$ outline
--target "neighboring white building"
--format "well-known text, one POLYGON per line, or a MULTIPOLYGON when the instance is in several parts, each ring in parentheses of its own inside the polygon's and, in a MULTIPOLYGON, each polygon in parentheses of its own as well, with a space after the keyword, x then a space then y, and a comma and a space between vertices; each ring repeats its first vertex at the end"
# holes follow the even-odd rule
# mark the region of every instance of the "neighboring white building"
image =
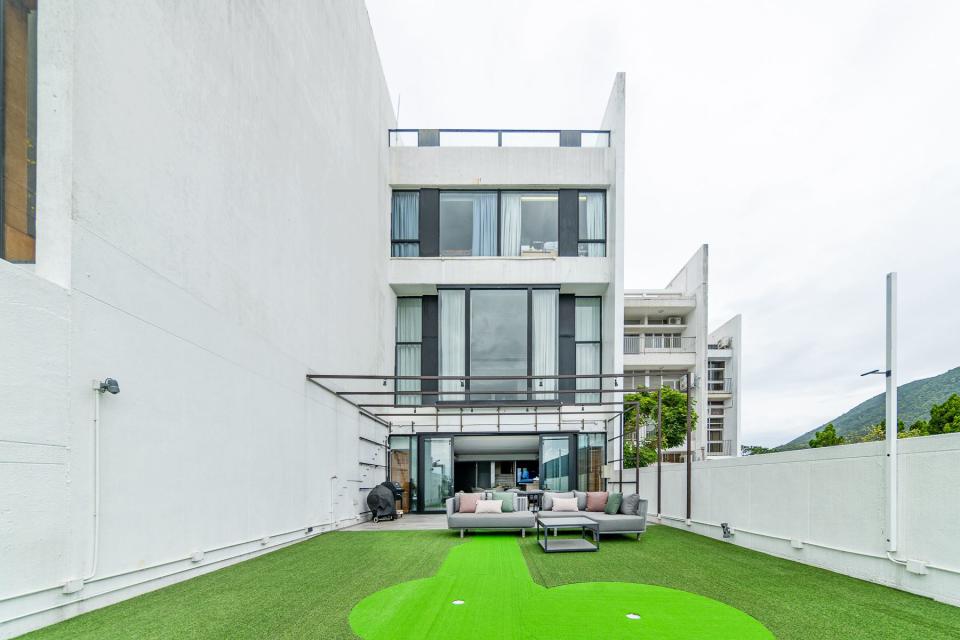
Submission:
MULTIPOLYGON (((626 290, 624 302, 624 374, 627 388, 656 388, 662 386, 682 390, 686 388, 686 373, 690 374, 696 411, 699 417, 692 444, 694 459, 739 455, 739 370, 741 320, 738 314, 712 333, 708 333, 708 247, 704 244, 664 289, 626 290)), ((685 454, 685 445, 665 453, 664 460, 681 461, 685 454)))

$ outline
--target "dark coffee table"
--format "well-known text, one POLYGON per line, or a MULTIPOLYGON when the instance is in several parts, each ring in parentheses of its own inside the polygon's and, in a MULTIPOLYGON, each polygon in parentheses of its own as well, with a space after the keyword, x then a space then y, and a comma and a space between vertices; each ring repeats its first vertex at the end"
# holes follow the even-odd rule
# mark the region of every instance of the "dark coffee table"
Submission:
POLYGON ((599 523, 589 518, 581 516, 557 517, 542 519, 538 515, 536 519, 537 533, 537 541, 546 553, 558 552, 599 551, 599 523), (549 543, 549 529, 562 530, 581 529, 581 539, 555 539, 549 543), (587 531, 592 532, 592 542, 585 537, 587 531), (541 529, 543 529, 543 537, 541 540, 541 529))

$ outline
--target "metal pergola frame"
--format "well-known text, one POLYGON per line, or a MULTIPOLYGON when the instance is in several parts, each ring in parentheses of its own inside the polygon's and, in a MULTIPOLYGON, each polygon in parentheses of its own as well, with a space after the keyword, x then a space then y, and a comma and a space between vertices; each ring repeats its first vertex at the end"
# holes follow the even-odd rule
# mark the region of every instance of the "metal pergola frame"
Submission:
MULTIPOLYGON (((656 443, 657 447, 657 515, 662 513, 662 387, 625 389, 622 381, 630 374, 567 374, 500 376, 431 376, 307 373, 307 380, 353 406, 364 416, 387 428, 388 435, 396 429, 411 429, 405 436, 425 432, 417 430, 415 419, 434 418, 434 432, 440 433, 440 418, 458 418, 460 433, 467 426, 493 427, 490 423, 464 424, 474 418, 496 418, 496 431, 501 432, 500 417, 533 416, 533 424, 508 423, 507 427, 533 426, 536 432, 541 433, 539 418, 548 416, 555 420, 558 432, 583 432, 587 416, 596 416, 591 422, 603 421, 607 428, 611 420, 619 420, 619 434, 607 438, 607 447, 619 440, 619 457, 606 463, 621 463, 619 480, 607 480, 622 487, 624 480, 624 442, 626 432, 624 416, 630 407, 636 408, 633 434, 635 475, 634 484, 639 493, 640 451, 639 401, 625 401, 624 394, 656 391, 657 395, 656 443), (568 380, 600 380, 599 388, 536 390, 531 383, 522 391, 496 391, 497 394, 530 398, 545 394, 556 394, 557 401, 530 400, 468 401, 470 394, 489 395, 491 391, 467 391, 467 381, 521 381, 568 380), (329 381, 350 381, 359 382, 382 381, 382 386, 387 386, 388 381, 414 381, 422 382, 460 381, 460 390, 406 390, 334 389, 329 381), (435 399, 433 404, 400 404, 397 399, 411 396, 435 399), (588 394, 600 397, 598 402, 576 402, 577 394, 588 394), (360 402, 354 397, 394 398, 391 402, 360 402), (465 401, 441 401, 441 396, 463 396, 465 401), (563 424, 580 424, 580 429, 564 430, 563 424), (613 388, 602 388, 605 380, 613 380, 613 388), (410 423, 395 421, 394 418, 411 418, 410 423), (604 395, 612 396, 612 400, 604 401, 604 395)), ((685 371, 686 415, 686 519, 691 519, 691 486, 692 472, 691 375, 685 371)), ((379 445, 390 451, 386 436, 381 444, 367 438, 360 439, 379 445)))

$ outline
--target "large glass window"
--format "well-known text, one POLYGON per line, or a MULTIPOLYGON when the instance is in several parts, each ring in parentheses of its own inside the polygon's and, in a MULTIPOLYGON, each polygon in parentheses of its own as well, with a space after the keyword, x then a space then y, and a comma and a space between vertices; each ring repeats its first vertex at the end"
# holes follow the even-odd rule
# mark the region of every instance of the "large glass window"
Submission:
POLYGON ((501 196, 501 256, 556 256, 558 252, 558 194, 554 192, 503 192, 501 196))
MULTIPOLYGON (((422 322, 422 299, 418 297, 397 298, 396 344, 396 376, 421 376, 422 322)), ((394 389, 398 392, 420 392, 420 380, 396 380, 394 389)), ((402 405, 421 405, 420 395, 415 393, 397 393, 396 403, 402 405)))
MULTIPOLYGON (((576 301, 575 319, 576 371, 577 375, 599 374, 601 370, 601 297, 578 297, 576 301)), ((577 378, 576 389, 599 389, 601 384, 601 378, 577 378)), ((576 397, 578 403, 600 402, 600 393, 578 393, 576 397)))
POLYGON ((440 256, 497 256, 497 192, 472 192, 446 191, 440 193, 440 256))
MULTIPOLYGON (((465 376, 465 301, 466 291, 462 290, 439 290, 439 376, 465 376)), ((440 401, 460 401, 464 399, 464 383, 460 380, 439 380, 440 401)))
POLYGON ((452 438, 446 437, 423 437, 424 466, 423 491, 423 506, 425 511, 439 511, 445 509, 445 500, 453 495, 453 451, 452 438))
MULTIPOLYGON (((470 376, 526 376, 528 368, 527 354, 528 294, 527 290, 470 290, 470 376)), ((470 387, 472 400, 524 400, 524 396, 518 393, 527 390, 527 380, 472 380, 470 387)))
POLYGON ((391 481, 399 483, 402 489, 401 508, 406 513, 416 509, 417 493, 417 436, 391 436, 389 440, 390 452, 389 472, 391 481))
POLYGON ((605 213, 606 205, 604 192, 580 192, 578 199, 579 215, 578 213, 579 229, 578 256, 605 257, 606 227, 606 218, 605 213))
POLYGON ((419 191, 394 191, 392 199, 391 226, 392 230, 391 234, 392 256, 397 257, 419 256, 419 191))

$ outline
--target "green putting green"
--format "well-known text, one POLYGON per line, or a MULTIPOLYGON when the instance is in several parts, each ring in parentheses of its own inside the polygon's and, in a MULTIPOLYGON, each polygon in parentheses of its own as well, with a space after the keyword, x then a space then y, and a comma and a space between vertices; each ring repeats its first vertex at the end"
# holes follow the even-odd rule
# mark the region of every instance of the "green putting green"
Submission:
POLYGON ((584 582, 547 589, 533 582, 515 538, 501 536, 481 536, 452 549, 435 576, 391 586, 362 599, 350 613, 350 626, 364 640, 396 640, 413 638, 454 640, 464 639, 595 638, 650 638, 678 640, 698 638, 749 640, 774 638, 773 634, 748 614, 715 600, 683 591, 649 585, 614 582, 584 582))

